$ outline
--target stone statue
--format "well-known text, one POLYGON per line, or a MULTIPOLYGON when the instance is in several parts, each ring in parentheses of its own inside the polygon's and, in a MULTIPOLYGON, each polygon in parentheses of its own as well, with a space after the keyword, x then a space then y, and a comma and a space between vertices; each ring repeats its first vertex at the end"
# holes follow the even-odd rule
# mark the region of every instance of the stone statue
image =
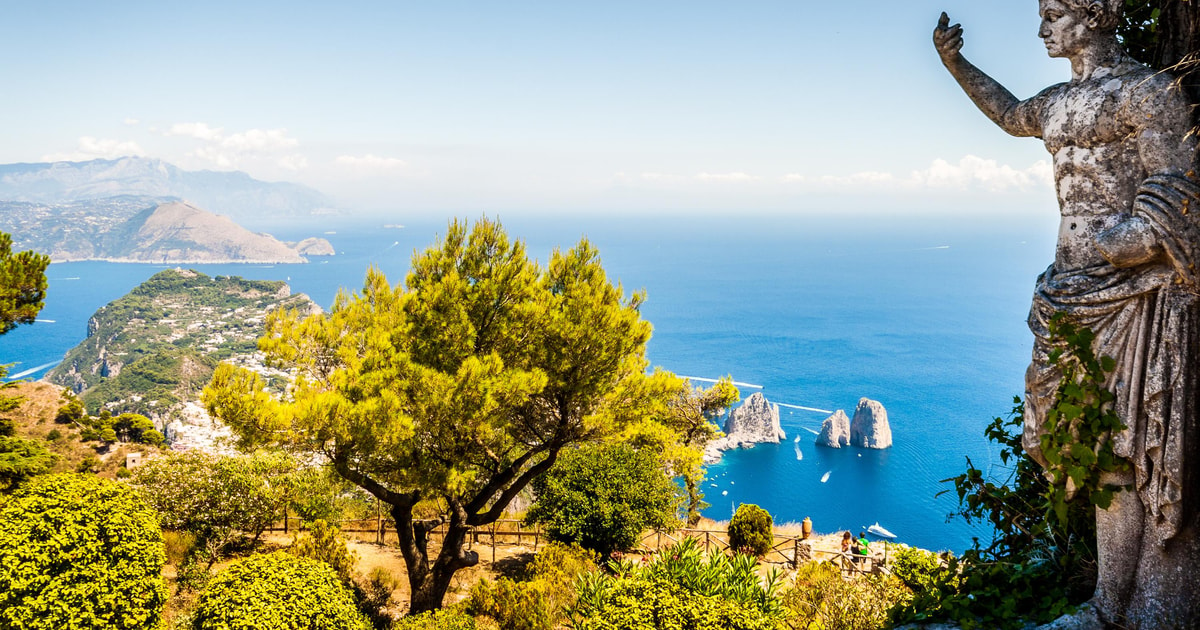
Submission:
POLYGON ((1133 472, 1106 480, 1132 489, 1119 493, 1108 510, 1098 510, 1099 578, 1089 622, 1075 621, 1077 627, 1200 628, 1200 543, 1197 527, 1200 367, 1200 225, 1189 211, 1200 190, 1193 182, 1197 140, 1190 133, 1191 105, 1169 75, 1157 73, 1126 56, 1115 36, 1124 0, 1039 0, 1040 35, 1050 55, 1071 61, 1071 81, 1054 85, 1022 101, 962 57, 963 30, 943 13, 932 38, 945 66, 983 113, 1010 135, 1041 138, 1052 157, 1061 217, 1054 263, 1038 278, 1029 320, 1036 341, 1027 377, 1024 448, 1044 466, 1038 440, 1062 374, 1049 363, 1048 320, 1057 310, 1095 331, 1094 353, 1116 359, 1117 367, 1104 385, 1116 395, 1116 411, 1127 428, 1113 438, 1116 453, 1132 462, 1133 472))

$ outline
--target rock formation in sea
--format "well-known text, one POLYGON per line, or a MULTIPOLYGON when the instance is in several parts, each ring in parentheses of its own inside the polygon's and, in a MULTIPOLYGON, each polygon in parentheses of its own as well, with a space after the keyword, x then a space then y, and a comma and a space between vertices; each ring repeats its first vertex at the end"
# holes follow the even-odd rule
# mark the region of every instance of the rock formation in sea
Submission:
POLYGON ((336 253, 331 243, 323 238, 311 237, 302 240, 293 245, 289 243, 296 252, 303 256, 332 256, 336 253))
POLYGON ((705 462, 712 463, 719 460, 722 452, 726 450, 745 447, 760 443, 778 443, 787 436, 780 426, 779 406, 770 404, 761 392, 756 392, 739 407, 730 412, 724 427, 725 436, 709 443, 705 450, 705 462))
POLYGON ((850 444, 855 447, 878 449, 885 449, 892 446, 892 434, 885 409, 881 403, 864 397, 860 399, 850 425, 850 444))
POLYGON ((850 419, 843 410, 839 409, 823 421, 820 433, 815 440, 817 445, 835 448, 839 448, 850 445, 851 440, 850 419))

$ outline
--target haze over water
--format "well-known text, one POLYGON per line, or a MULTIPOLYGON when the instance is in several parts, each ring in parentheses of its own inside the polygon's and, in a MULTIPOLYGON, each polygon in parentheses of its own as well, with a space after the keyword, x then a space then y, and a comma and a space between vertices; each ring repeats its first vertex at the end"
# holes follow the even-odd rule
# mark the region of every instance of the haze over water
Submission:
MULTIPOLYGON (((1020 391, 1031 340, 1024 323, 1034 279, 1053 257, 1053 228, 1034 220, 1004 222, 993 219, 817 220, 807 217, 704 218, 501 218, 510 234, 525 239, 532 255, 545 262, 553 246, 570 247, 585 233, 598 246, 607 271, 629 290, 645 288, 649 298, 642 313, 655 327, 649 350, 651 363, 684 375, 713 378, 731 374, 736 381, 758 385, 771 402, 852 413, 860 396, 881 401, 887 408, 896 445, 885 451, 818 448, 812 442, 826 413, 780 408, 787 442, 726 453, 703 484, 712 518, 727 519, 738 502, 756 503, 770 511, 778 522, 812 518, 817 531, 858 530, 877 521, 909 543, 928 548, 961 551, 976 533, 960 521, 945 522, 956 501, 938 481, 962 472, 967 456, 981 466, 992 459, 982 431, 994 416, 1006 414, 1020 391)), ((411 223, 401 230, 379 228, 395 221, 307 223, 273 231, 284 240, 325 233, 340 255, 303 265, 191 265, 206 274, 284 280, 328 308, 339 287, 359 288, 369 263, 380 267, 394 283, 402 280, 414 249, 425 247, 446 230, 444 221, 411 223)), ((69 262, 49 267, 50 293, 40 319, 52 321, 20 328, 0 339, 0 362, 15 362, 14 374, 56 361, 86 335, 86 320, 98 307, 121 296, 164 266, 69 262)), ((743 398, 759 390, 742 387, 743 398)))

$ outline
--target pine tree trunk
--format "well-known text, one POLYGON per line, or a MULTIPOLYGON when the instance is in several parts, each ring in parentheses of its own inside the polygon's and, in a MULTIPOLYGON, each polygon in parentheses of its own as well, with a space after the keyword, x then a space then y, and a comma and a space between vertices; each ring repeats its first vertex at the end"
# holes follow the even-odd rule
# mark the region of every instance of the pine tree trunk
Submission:
POLYGON ((433 564, 429 564, 428 549, 429 535, 438 525, 425 521, 414 521, 411 506, 393 506, 391 511, 396 524, 401 552, 405 559, 411 595, 409 614, 414 615, 440 608, 454 574, 460 569, 478 564, 478 553, 464 549, 470 528, 466 524, 466 513, 459 507, 452 505, 451 515, 441 549, 433 564))
MULTIPOLYGON (((1167 69, 1178 77, 1193 104, 1200 104, 1200 0, 1160 0, 1160 8, 1161 12, 1157 35, 1157 41, 1151 66, 1156 68, 1167 69)), ((1194 110, 1193 115, 1194 124, 1200 123, 1200 113, 1194 110)))

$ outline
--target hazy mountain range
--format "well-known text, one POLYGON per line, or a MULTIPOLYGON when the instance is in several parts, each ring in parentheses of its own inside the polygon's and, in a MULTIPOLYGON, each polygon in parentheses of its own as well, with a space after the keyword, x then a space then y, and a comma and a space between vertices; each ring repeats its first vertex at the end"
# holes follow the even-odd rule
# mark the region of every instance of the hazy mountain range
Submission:
POLYGON ((125 157, 113 160, 94 160, 83 162, 25 163, 0 165, 0 201, 23 202, 38 204, 72 204, 121 196, 153 198, 159 201, 183 200, 214 213, 225 215, 236 221, 305 216, 330 212, 332 202, 319 191, 293 183, 259 181, 242 172, 186 171, 161 160, 141 157, 125 157))

